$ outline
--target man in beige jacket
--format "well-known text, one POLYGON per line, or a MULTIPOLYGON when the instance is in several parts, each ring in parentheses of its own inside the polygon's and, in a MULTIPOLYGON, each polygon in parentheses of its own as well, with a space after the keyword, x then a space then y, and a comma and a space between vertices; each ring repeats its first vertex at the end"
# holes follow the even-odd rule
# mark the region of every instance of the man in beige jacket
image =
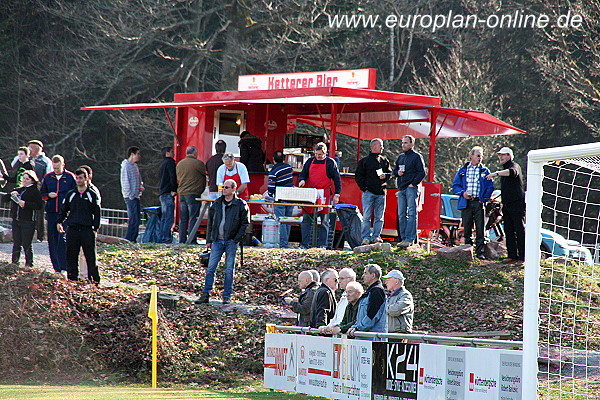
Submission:
MULTIPOLYGON (((186 150, 186 157, 179 162, 176 167, 176 172, 178 183, 178 187, 177 191, 180 204, 179 239, 179 243, 186 243, 189 234, 195 236, 196 232, 188 232, 188 230, 195 226, 200 207, 200 201, 195 200, 201 196, 205 189, 206 185, 206 169, 205 165, 202 161, 197 159, 198 155, 198 149, 194 146, 189 146, 186 150)), ((193 244, 198 244, 195 238, 190 242, 193 244)))
POLYGON ((385 286, 389 292, 389 296, 386 302, 388 323, 388 332, 393 333, 412 333, 414 312, 414 304, 412 295, 404 286, 405 277, 400 270, 392 270, 382 278, 385 282, 385 286))

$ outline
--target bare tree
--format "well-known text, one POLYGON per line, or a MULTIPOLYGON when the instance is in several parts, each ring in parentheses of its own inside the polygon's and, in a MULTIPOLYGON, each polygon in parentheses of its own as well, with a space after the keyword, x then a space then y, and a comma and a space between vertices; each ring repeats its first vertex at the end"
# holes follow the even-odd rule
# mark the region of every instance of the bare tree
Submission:
POLYGON ((566 0, 556 4, 547 4, 546 11, 551 19, 556 22, 560 21, 568 26, 553 26, 543 30, 538 30, 540 35, 544 40, 542 49, 538 48, 534 53, 534 57, 547 80, 561 97, 564 108, 571 114, 586 125, 596 135, 600 135, 600 47, 598 43, 598 33, 600 29, 600 0, 579 1, 566 0))

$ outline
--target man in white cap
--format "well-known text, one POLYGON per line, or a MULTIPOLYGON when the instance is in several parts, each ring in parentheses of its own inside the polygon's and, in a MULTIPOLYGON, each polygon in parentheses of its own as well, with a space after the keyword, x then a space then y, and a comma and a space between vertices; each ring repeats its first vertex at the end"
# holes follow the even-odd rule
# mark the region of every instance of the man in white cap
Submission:
POLYGON ((497 152, 499 161, 502 165, 503 169, 489 174, 487 179, 492 179, 499 176, 501 177, 501 192, 503 208, 503 218, 508 258, 521 262, 524 261, 525 241, 525 231, 524 227, 525 209, 525 196, 523 186, 523 181, 521 169, 519 165, 513 161, 513 151, 507 147, 503 147, 497 152))
POLYGON ((382 278, 389 293, 386 305, 388 326, 388 332, 393 333, 412 333, 414 312, 414 304, 412 295, 404 286, 405 278, 401 271, 394 269, 384 276, 382 278))

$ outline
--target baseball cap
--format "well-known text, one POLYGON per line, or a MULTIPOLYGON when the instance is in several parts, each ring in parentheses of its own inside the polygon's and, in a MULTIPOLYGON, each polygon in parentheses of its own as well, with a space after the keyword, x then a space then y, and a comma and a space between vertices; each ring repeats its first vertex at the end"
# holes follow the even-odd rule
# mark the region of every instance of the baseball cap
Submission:
POLYGON ((401 271, 397 270, 394 269, 394 270, 389 271, 386 275, 382 277, 382 279, 395 278, 396 278, 403 281, 404 280, 405 280, 404 276, 401 271))
POLYGON ((496 153, 499 154, 509 154, 511 157, 512 159, 513 155, 513 150, 508 147, 503 147, 496 153))
POLYGON ((43 143, 39 140, 31 140, 27 143, 30 144, 35 144, 42 148, 43 148, 43 143))

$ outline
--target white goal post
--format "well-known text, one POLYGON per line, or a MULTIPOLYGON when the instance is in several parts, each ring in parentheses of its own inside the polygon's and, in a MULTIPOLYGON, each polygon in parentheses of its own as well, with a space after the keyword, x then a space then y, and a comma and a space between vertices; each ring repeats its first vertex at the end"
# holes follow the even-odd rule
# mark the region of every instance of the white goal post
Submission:
MULTIPOLYGON (((557 259, 541 260, 540 242, 542 227, 583 244, 586 237, 587 245, 597 252, 600 247, 598 239, 600 232, 596 210, 600 209, 600 143, 535 150, 528 152, 526 204, 526 236, 523 323, 523 399, 538 399, 538 359, 541 350, 557 352, 557 367, 551 373, 548 365, 547 383, 541 384, 539 390, 545 393, 558 392, 561 399, 565 395, 586 399, 597 398, 593 392, 588 390, 589 361, 563 368, 562 360, 573 358, 573 354, 580 354, 587 360, 600 354, 598 331, 600 310, 598 306, 600 279, 600 265, 567 256, 557 259), (584 370, 581 376, 574 377, 572 370, 584 370)), ((553 356, 542 354, 549 360, 553 356)))

